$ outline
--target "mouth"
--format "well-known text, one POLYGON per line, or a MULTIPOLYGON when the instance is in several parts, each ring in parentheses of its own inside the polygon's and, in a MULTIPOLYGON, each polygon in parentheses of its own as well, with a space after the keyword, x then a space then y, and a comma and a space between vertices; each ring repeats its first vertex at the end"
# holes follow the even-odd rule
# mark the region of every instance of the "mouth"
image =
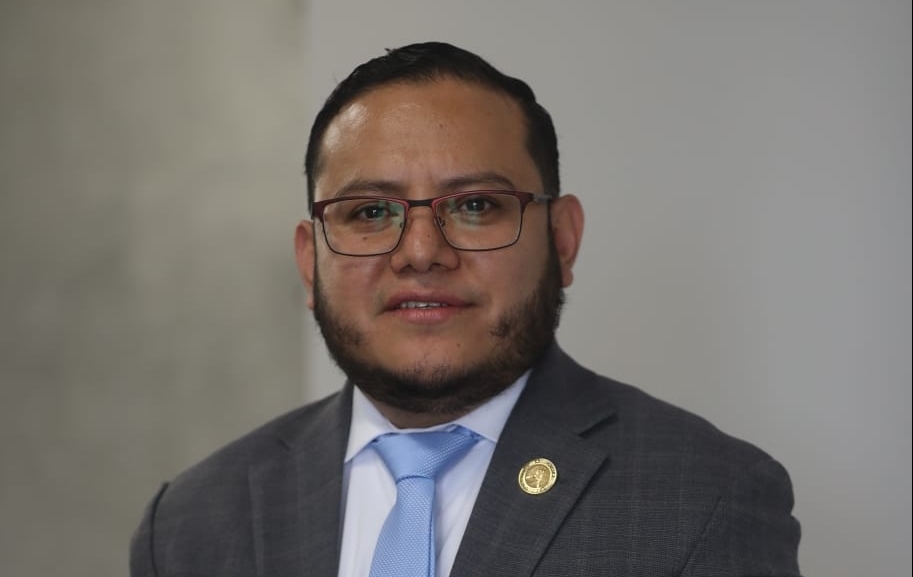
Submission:
POLYGON ((395 317, 409 322, 428 323, 440 322, 454 318, 471 306, 468 302, 447 292, 440 291, 436 292, 425 291, 421 292, 404 291, 393 296, 386 301, 384 309, 386 313, 392 313, 395 317))
POLYGON ((417 301, 405 301, 396 306, 394 310, 400 309, 421 309, 444 308, 451 306, 449 304, 441 302, 417 301))

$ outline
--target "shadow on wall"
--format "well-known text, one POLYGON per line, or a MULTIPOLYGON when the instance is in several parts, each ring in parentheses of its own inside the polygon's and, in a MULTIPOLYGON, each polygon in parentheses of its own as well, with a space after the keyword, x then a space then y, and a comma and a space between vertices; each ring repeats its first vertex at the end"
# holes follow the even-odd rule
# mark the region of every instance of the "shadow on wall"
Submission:
POLYGON ((240 2, 160 3, 83 3, 15 1, 0 4, 0 111, 0 268, 0 418, 3 471, 0 477, 0 514, 16 531, 0 540, 0 571, 3 575, 92 577, 123 574, 127 563, 127 541, 157 484, 239 434, 302 401, 303 295, 294 265, 291 233, 304 207, 301 167, 306 136, 300 1, 263 6, 240 2))

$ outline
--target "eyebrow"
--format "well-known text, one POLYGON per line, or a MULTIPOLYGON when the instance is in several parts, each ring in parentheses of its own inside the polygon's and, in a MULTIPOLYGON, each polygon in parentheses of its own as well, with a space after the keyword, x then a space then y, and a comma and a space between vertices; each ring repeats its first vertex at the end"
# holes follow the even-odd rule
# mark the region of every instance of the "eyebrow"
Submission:
MULTIPOLYGON (((465 190, 491 188, 509 190, 516 190, 515 184, 507 177, 499 173, 491 171, 485 171, 452 177, 444 180, 436 187, 444 194, 465 190)), ((407 187, 404 183, 396 181, 379 179, 356 179, 347 183, 336 192, 335 198, 356 194, 373 193, 388 196, 404 197, 407 187)))
POLYGON ((473 173, 459 176, 444 180, 441 187, 445 192, 452 192, 472 187, 495 188, 502 188, 506 190, 516 190, 515 184, 507 177, 499 173, 491 171, 483 171, 485 172, 473 173))
POLYGON ((337 198, 350 195, 369 193, 375 193, 388 196, 402 196, 405 188, 402 183, 386 180, 356 179, 347 183, 337 191, 333 196, 337 198))

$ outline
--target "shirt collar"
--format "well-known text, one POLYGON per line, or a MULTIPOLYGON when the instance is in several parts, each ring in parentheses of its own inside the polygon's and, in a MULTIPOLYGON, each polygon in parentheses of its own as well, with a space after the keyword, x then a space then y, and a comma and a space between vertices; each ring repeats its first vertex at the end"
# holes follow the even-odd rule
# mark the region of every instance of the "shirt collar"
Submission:
POLYGON ((354 387, 352 405, 352 416, 345 459, 347 463, 360 452, 373 440, 383 434, 394 432, 403 432, 448 430, 460 425, 476 433, 491 442, 496 444, 514 406, 525 386, 532 370, 528 370, 506 389, 469 413, 450 422, 425 429, 398 429, 384 417, 358 387, 354 387))

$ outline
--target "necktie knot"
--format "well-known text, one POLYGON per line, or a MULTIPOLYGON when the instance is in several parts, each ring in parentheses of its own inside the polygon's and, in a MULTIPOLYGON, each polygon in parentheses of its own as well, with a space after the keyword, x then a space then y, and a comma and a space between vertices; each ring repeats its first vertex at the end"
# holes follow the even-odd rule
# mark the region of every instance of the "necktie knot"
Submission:
POLYGON ((394 433, 383 435, 373 441, 374 449, 380 456, 397 483, 406 478, 415 477, 434 479, 449 466, 461 458, 478 440, 477 435, 462 427, 449 431, 440 431, 409 433, 394 433))

